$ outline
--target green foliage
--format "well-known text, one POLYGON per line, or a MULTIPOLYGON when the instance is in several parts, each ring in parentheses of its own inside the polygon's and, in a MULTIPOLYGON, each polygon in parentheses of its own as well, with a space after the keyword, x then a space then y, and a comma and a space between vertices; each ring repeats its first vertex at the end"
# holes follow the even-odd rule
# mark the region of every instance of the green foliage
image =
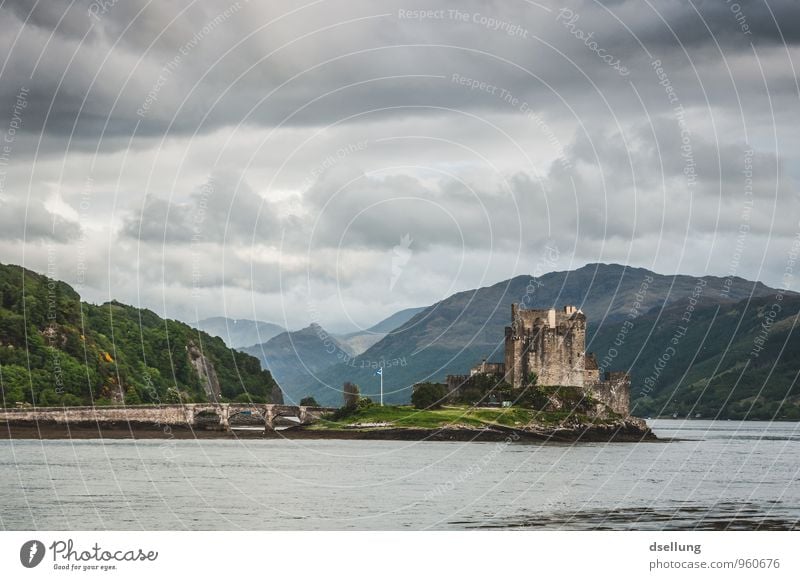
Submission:
MULTIPOLYGON (((350 386, 355 388, 355 400, 346 405, 345 405, 338 409, 330 415, 329 420, 338 421, 351 417, 364 410, 374 407, 378 407, 370 397, 363 397, 358 395, 358 388, 356 385, 350 384, 350 386)), ((352 394, 352 388, 349 392, 352 394)))
POLYGON ((515 399, 513 404, 530 409, 542 410, 548 405, 548 398, 546 394, 535 386, 525 386, 515 399))
POLYGON ((302 399, 301 398, 299 405, 302 406, 318 407, 319 405, 314 397, 309 396, 302 399))
POLYGON ((485 404, 491 401, 499 403, 505 401, 514 401, 515 397, 512 386, 508 383, 500 379, 497 375, 483 374, 476 374, 467 378, 460 388, 456 402, 474 405, 477 404, 485 404))
POLYGON ((374 401, 370 398, 361 396, 357 401, 355 407, 357 409, 365 409, 371 407, 375 405, 374 401))
MULTIPOLYGON (((276 403, 271 399, 271 395, 258 394, 254 392, 246 392, 237 394, 232 397, 227 397, 227 400, 236 402, 251 403, 276 403)), ((278 402, 282 402, 282 400, 278 402)))
POLYGON ((25 402, 32 403, 31 398, 30 377, 26 368, 16 365, 0 366, 0 385, 2 385, 3 403, 7 406, 13 406, 17 402, 25 402))
POLYGON ((267 402, 275 383, 269 372, 262 370, 256 358, 227 348, 221 339, 196 330, 178 321, 162 319, 151 311, 130 307, 115 301, 99 306, 80 302, 79 296, 70 286, 16 266, 0 265, 0 386, 5 406, 13 406, 17 401, 46 405, 163 404, 206 400, 204 387, 190 359, 190 351, 202 353, 213 366, 220 383, 223 399, 232 400, 244 395, 248 401, 267 402))
POLYGON ((414 407, 418 409, 436 409, 441 408, 446 394, 446 386, 438 383, 427 382, 416 385, 411 396, 411 401, 414 407))
POLYGON ((518 395, 514 403, 521 407, 544 412, 564 412, 570 414, 593 414, 597 401, 585 389, 578 387, 552 386, 526 386, 518 395))
POLYGON ((471 405, 477 405, 482 401, 484 397, 484 393, 480 389, 473 387, 466 387, 461 390, 459 398, 459 402, 464 403, 471 405))
POLYGON ((143 403, 143 402, 136 388, 134 387, 130 387, 125 394, 124 401, 126 405, 139 405, 143 403))

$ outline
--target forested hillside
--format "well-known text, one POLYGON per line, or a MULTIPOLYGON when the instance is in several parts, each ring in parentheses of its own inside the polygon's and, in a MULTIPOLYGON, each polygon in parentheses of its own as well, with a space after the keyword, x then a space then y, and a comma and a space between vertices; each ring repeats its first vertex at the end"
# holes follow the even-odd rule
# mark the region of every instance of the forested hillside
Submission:
POLYGON ((13 406, 17 401, 45 405, 120 404, 199 402, 210 400, 268 401, 280 397, 280 392, 270 373, 261 369, 259 361, 252 356, 229 349, 222 340, 174 320, 165 320, 151 311, 132 307, 114 301, 99 306, 81 302, 78 293, 66 283, 53 280, 18 266, 0 264, 0 384, 4 405, 13 406))

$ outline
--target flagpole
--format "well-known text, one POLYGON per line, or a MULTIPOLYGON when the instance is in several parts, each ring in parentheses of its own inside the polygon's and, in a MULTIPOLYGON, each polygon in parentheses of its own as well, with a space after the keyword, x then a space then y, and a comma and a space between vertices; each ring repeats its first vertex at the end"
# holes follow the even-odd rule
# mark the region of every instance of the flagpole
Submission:
POLYGON ((381 370, 380 375, 380 406, 383 406, 383 366, 379 369, 381 370))

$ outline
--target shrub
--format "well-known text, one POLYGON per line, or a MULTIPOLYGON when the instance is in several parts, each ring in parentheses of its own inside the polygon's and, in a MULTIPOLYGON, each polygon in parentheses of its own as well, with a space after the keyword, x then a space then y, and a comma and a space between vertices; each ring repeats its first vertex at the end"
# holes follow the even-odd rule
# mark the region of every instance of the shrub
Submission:
POLYGON ((318 407, 320 406, 313 396, 309 396, 302 399, 301 398, 299 405, 301 406, 318 407))
POLYGON ((355 406, 356 409, 363 409, 371 407, 375 404, 371 398, 367 397, 359 397, 359 398, 355 406))
POLYGON ((540 411, 561 411, 573 413, 588 413, 593 411, 594 406, 597 402, 585 389, 577 387, 551 386, 540 386, 536 387, 525 387, 514 402, 519 406, 540 411))
POLYGON ((547 406, 549 402, 548 396, 541 389, 534 386, 527 386, 520 392, 514 403, 524 408, 539 410, 544 410, 547 406))
POLYGON ((472 405, 480 403, 483 398, 484 394, 481 390, 475 387, 470 386, 463 389, 460 397, 458 402, 466 403, 472 405))
POLYGON ((446 389, 444 385, 437 383, 432 383, 428 382, 417 385, 412 393, 411 400, 415 408, 420 409, 436 409, 441 407, 446 395, 446 389))
MULTIPOLYGON (((337 421, 347 418, 353 415, 358 411, 373 406, 374 402, 368 397, 361 397, 356 393, 357 399, 350 404, 342 407, 333 412, 328 417, 330 420, 337 421)), ((346 383, 345 388, 349 385, 354 386, 357 390, 357 386, 353 385, 350 383, 346 383)))

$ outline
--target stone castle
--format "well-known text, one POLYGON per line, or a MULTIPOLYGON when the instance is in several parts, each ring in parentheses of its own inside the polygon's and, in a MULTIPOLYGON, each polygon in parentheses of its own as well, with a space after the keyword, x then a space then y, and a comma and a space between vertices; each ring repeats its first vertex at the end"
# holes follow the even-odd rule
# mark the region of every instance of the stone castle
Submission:
POLYGON ((448 375, 447 380, 448 397, 456 400, 463 385, 468 384, 469 378, 479 374, 495 376, 498 381, 505 381, 515 390, 520 390, 529 384, 532 374, 536 375, 538 385, 568 387, 585 389, 597 400, 605 404, 614 412, 624 416, 629 415, 630 376, 623 372, 607 372, 601 378, 595 354, 585 352, 586 326, 586 315, 574 306, 566 306, 562 309, 525 309, 513 303, 511 311, 512 325, 505 328, 505 359, 503 363, 491 363, 484 360, 470 370, 470 375, 448 375))

